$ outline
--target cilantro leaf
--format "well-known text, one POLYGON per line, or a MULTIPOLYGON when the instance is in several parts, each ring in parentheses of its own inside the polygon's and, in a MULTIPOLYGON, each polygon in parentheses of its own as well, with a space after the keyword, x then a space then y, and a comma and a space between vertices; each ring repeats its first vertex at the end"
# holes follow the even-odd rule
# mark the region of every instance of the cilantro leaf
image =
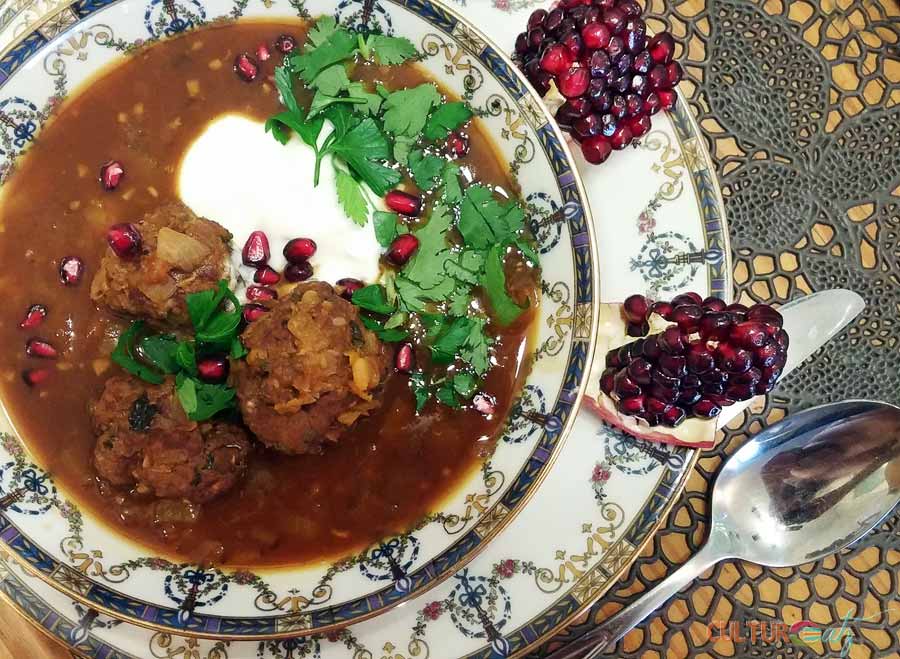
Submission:
POLYGON ((400 173, 380 163, 390 157, 390 145, 373 118, 367 117, 347 131, 345 135, 334 142, 330 150, 344 159, 353 172, 361 178, 378 196, 382 196, 400 181, 400 173))
POLYGON ((491 190, 481 185, 472 185, 466 190, 460 211, 458 227, 467 245, 481 249, 487 249, 511 239, 524 223, 524 211, 514 202, 502 203, 495 198, 491 190))
POLYGON ((525 238, 520 237, 515 240, 515 244, 519 251, 530 261, 533 266, 538 266, 540 263, 540 258, 531 241, 525 239, 525 238))
POLYGON ((196 358, 196 349, 194 343, 185 341, 178 344, 175 355, 175 359, 181 369, 193 375, 197 373, 196 358))
POLYGON ((446 139, 451 132, 468 121, 474 114, 465 102, 453 102, 443 104, 436 109, 428 118, 424 131, 426 139, 434 141, 446 139))
POLYGON ((369 210, 369 204, 360 184, 349 174, 335 165, 335 182, 339 201, 347 216, 356 224, 364 227, 368 220, 369 210))
POLYGON ((486 322, 484 318, 474 318, 471 326, 469 335, 464 345, 460 351, 460 359, 471 367, 477 375, 482 376, 491 368, 489 349, 491 342, 485 332, 486 322))
POLYGON ((363 309, 381 314, 392 314, 395 310, 394 305, 388 303, 384 287, 378 284, 374 284, 362 288, 355 291, 352 297, 352 303, 363 309))
POLYGON ((408 311, 412 311, 421 312, 425 310, 430 298, 427 292, 418 284, 402 276, 398 276, 394 282, 398 296, 402 302, 401 307, 408 311))
POLYGON ((399 219, 397 214, 383 211, 376 211, 373 215, 373 221, 376 238, 381 246, 387 248, 398 235, 397 224, 399 219))
POLYGON ((409 337, 409 333, 402 329, 395 327, 390 328, 369 317, 361 316, 361 319, 365 327, 376 334, 383 342, 398 342, 403 341, 409 337))
POLYGON ((444 203, 451 205, 458 204, 463 198, 463 194, 459 179, 461 170, 455 163, 447 162, 444 166, 441 176, 443 183, 443 187, 441 191, 441 198, 444 203))
POLYGON ((458 354, 467 341, 472 330, 473 318, 461 317, 453 320, 443 331, 431 347, 433 362, 440 364, 450 364, 455 360, 458 354))
POLYGON ((505 245, 494 245, 488 254, 485 266, 485 271, 482 283, 495 318, 501 326, 507 326, 514 322, 528 307, 520 307, 510 296, 506 288, 506 280, 504 268, 504 258, 506 249, 505 245))
POLYGON ((316 117, 329 107, 336 104, 344 104, 353 105, 366 103, 366 99, 351 97, 329 95, 321 91, 317 91, 314 96, 309 108, 309 118, 316 117))
POLYGON ((233 359, 240 359, 246 356, 249 352, 243 344, 240 338, 236 336, 233 340, 229 352, 229 356, 233 359))
POLYGON ((472 300, 470 287, 466 286, 458 286, 451 295, 448 301, 448 306, 447 313, 453 316, 463 316, 467 315, 471 305, 472 300))
POLYGON ((348 94, 352 97, 366 99, 365 109, 370 115, 375 116, 379 114, 383 103, 383 98, 379 95, 368 91, 361 82, 351 82, 347 88, 348 94))
POLYGON ((397 91, 390 93, 385 102, 384 123, 385 129, 388 133, 415 138, 421 133, 425 125, 428 115, 432 108, 441 102, 441 96, 434 84, 430 83, 425 83, 416 87, 397 91))
POLYGON ((325 43, 332 34, 338 30, 338 25, 336 19, 332 16, 322 16, 309 31, 307 37, 314 47, 318 47, 325 43))
POLYGON ((369 37, 366 43, 366 48, 374 51, 376 63, 379 65, 395 65, 400 64, 409 59, 414 58, 417 54, 416 48, 410 40, 402 37, 393 37, 377 34, 369 37))
POLYGON ((410 153, 417 139, 405 136, 399 135, 394 138, 393 155, 394 159, 400 164, 407 167, 410 153))
POLYGON ((409 379, 410 385, 416 400, 416 411, 421 412, 430 397, 430 390, 423 372, 416 372, 411 374, 409 379))
POLYGON ((316 77, 311 86, 323 94, 331 96, 335 96, 349 87, 350 81, 347 75, 345 67, 342 62, 330 66, 321 71, 316 77))
POLYGON ((176 373, 180 368, 175 356, 179 343, 173 335, 151 335, 143 338, 137 345, 139 355, 165 373, 170 374, 176 373))
POLYGON ((429 191, 435 186, 442 173, 445 163, 444 159, 433 155, 427 154, 421 150, 414 150, 409 154, 408 165, 417 186, 424 191, 429 191))
POLYGON ((276 88, 278 89, 283 105, 287 108, 290 113, 302 115, 304 114, 297 101, 293 91, 293 82, 291 72, 287 66, 280 66, 275 68, 274 77, 276 88))
POLYGON ((475 285, 479 283, 480 275, 484 265, 485 257, 482 252, 470 249, 466 249, 459 253, 455 259, 449 260, 445 263, 445 271, 451 276, 458 281, 470 285, 475 285))
POLYGON ((316 79, 323 70, 350 57, 356 49, 357 39, 349 32, 340 28, 335 28, 326 38, 313 41, 306 46, 303 53, 290 58, 290 63, 296 73, 310 86, 315 86, 316 79))
POLYGON ((201 382, 180 372, 176 378, 176 394, 189 419, 196 421, 204 421, 223 411, 234 409, 236 402, 234 389, 222 384, 210 384, 201 382))
POLYGON ((144 364, 136 358, 134 345, 136 340, 145 330, 145 321, 135 321, 120 335, 115 348, 111 354, 112 361, 129 373, 136 376, 145 381, 154 384, 161 384, 164 380, 164 376, 149 366, 144 364))
POLYGON ((452 384, 455 391, 459 396, 465 399, 468 399, 472 397, 477 389, 477 381, 474 375, 464 372, 455 374, 452 380, 452 384))
POLYGON ((452 222, 452 215, 445 206, 439 204, 434 206, 427 223, 421 228, 412 232, 419 241, 419 247, 414 256, 402 270, 402 274, 408 279, 419 284, 424 289, 434 288, 440 285, 447 276, 445 270, 445 264, 452 256, 447 240, 447 234, 452 222))
POLYGON ((450 408, 459 408, 461 405, 459 401, 452 381, 446 381, 436 390, 435 397, 438 401, 450 408))

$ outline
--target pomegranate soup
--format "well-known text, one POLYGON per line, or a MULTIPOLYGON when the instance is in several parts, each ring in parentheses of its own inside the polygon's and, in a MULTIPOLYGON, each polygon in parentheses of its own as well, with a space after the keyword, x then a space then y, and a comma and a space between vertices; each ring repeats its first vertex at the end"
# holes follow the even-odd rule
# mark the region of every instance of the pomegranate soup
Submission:
POLYGON ((242 22, 211 25, 140 49, 62 102, 4 185, 0 205, 0 289, 0 383, 5 404, 20 434, 68 494, 122 534, 178 559, 244 566, 297 564, 347 554, 384 536, 409 530, 489 455, 530 363, 529 335, 539 302, 539 262, 516 185, 469 104, 448 95, 417 64, 414 44, 403 38, 351 32, 327 17, 305 23, 242 22))

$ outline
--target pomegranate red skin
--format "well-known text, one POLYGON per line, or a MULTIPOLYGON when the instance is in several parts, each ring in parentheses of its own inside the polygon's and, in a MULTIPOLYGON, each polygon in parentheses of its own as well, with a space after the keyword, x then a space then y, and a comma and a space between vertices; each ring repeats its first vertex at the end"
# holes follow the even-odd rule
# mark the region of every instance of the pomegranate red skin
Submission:
POLYGON ((418 249, 419 245, 419 240, 412 234, 403 234, 394 239, 389 248, 387 254, 388 260, 395 265, 400 266, 405 265, 412 257, 418 249))
POLYGON ((259 267, 263 266, 268 262, 270 255, 269 241, 265 233, 261 231, 253 231, 248 238, 242 250, 242 260, 245 265, 253 267, 259 267))
POLYGON ((587 138, 582 143, 582 152, 586 160, 592 164, 600 164, 608 159, 613 150, 612 146, 607 138, 601 135, 596 135, 587 138))
POLYGON ((103 188, 109 192, 117 188, 125 174, 125 169, 119 160, 110 160, 101 166, 99 179, 103 188))
POLYGON ((408 373, 413 370, 415 361, 414 351, 412 345, 408 343, 403 343, 397 351, 395 358, 395 369, 399 372, 404 373, 408 373))

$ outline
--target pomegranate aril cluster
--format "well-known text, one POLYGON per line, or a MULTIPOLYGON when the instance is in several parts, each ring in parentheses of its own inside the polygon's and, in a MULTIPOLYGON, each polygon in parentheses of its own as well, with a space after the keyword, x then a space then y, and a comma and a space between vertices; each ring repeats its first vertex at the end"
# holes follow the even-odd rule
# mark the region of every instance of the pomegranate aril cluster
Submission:
POLYGON ((552 81, 567 100, 559 109, 556 117, 560 125, 580 143, 584 157, 591 163, 598 164, 606 160, 613 150, 621 150, 650 130, 650 117, 660 110, 673 108, 677 98, 674 89, 684 74, 680 65, 673 61, 675 41, 669 33, 662 32, 648 39, 640 7, 635 0, 564 0, 550 12, 540 8, 531 14, 526 31, 518 36, 515 47, 518 61, 527 78, 542 95, 549 91, 552 81))
POLYGON ((728 305, 718 297, 703 299, 695 293, 686 293, 667 301, 651 302, 642 295, 634 295, 625 300, 622 311, 626 321, 628 335, 641 337, 606 354, 606 368, 601 377, 600 388, 615 401, 619 413, 642 418, 650 425, 676 426, 689 417, 708 419, 718 416, 722 408, 771 391, 781 375, 786 359, 789 340, 781 314, 769 305, 759 304, 750 307, 740 304, 728 305), (663 332, 647 336, 650 316, 654 312, 671 323, 663 332))

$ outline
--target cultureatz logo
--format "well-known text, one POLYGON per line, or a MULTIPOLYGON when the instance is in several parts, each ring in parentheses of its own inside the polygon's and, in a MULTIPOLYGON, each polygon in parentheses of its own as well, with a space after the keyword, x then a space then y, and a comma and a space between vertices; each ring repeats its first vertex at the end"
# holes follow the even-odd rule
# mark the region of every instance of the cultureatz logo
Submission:
POLYGON ((808 648, 818 653, 821 649, 837 651, 839 657, 847 657, 857 637, 857 631, 853 628, 861 623, 872 623, 878 620, 885 620, 885 614, 900 609, 896 607, 883 610, 866 617, 852 617, 848 612, 839 623, 828 625, 807 620, 790 623, 772 620, 768 621, 712 621, 707 626, 709 642, 714 642, 722 640, 738 643, 748 643, 753 646, 782 642, 808 648))

